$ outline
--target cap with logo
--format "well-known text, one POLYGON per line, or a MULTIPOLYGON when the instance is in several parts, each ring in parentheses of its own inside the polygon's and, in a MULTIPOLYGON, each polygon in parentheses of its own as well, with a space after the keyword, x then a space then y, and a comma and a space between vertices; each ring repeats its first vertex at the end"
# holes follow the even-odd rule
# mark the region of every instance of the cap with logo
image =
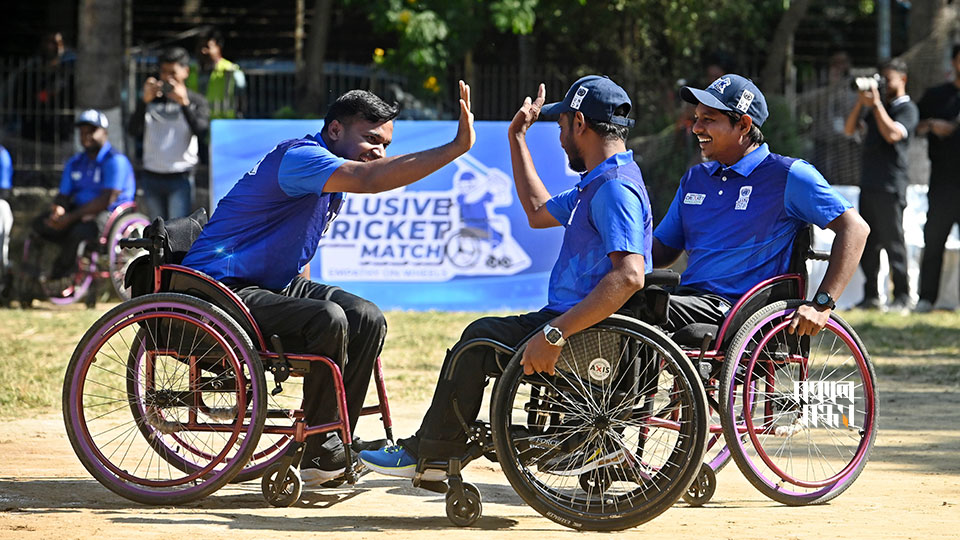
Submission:
POLYGON ((612 123, 619 126, 632 127, 635 123, 633 119, 615 114, 616 109, 623 105, 627 106, 627 113, 632 107, 632 103, 625 90, 606 76, 590 75, 581 78, 572 85, 561 102, 550 103, 541 107, 540 118, 548 120, 556 120, 562 113, 579 111, 587 118, 594 121, 612 123))
POLYGON ((108 121, 106 115, 95 109, 86 109, 77 116, 75 123, 76 126, 85 125, 93 125, 93 126, 106 129, 108 126, 108 121))
POLYGON ((680 93, 683 100, 693 104, 701 103, 706 106, 725 111, 731 111, 750 116, 754 124, 760 127, 770 114, 764 96, 758 88, 750 79, 734 74, 724 74, 703 90, 685 86, 681 88, 680 93))

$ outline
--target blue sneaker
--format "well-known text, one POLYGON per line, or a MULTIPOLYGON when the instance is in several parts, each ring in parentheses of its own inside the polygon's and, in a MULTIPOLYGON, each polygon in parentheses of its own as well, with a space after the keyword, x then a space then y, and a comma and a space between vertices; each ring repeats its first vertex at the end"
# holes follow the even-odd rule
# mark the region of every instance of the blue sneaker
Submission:
MULTIPOLYGON (((385 475, 406 478, 414 478, 418 461, 400 445, 394 445, 375 450, 364 450, 359 453, 359 459, 366 467, 374 471, 385 475)), ((421 479, 429 482, 442 481, 446 480, 446 472, 439 469, 427 469, 421 479)))

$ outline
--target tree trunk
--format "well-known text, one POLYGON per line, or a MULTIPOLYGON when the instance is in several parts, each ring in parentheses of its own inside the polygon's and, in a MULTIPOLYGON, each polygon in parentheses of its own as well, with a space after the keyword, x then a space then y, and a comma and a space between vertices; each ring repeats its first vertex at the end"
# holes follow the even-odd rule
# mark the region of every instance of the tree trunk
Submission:
POLYGON ((296 79, 297 111, 305 115, 309 114, 320 115, 323 111, 328 101, 323 67, 329 32, 329 22, 333 0, 315 0, 306 47, 304 65, 297 73, 296 79))
POLYGON ((761 74, 761 82, 760 87, 762 91, 772 94, 779 94, 784 92, 784 82, 787 66, 787 60, 790 55, 790 49, 792 45, 792 38, 798 26, 811 4, 811 0, 792 0, 787 10, 781 17, 774 34, 773 40, 769 43, 767 60, 761 74))
POLYGON ((80 0, 79 5, 79 17, 77 68, 75 73, 76 95, 76 110, 95 108, 105 113, 110 123, 110 142, 122 151, 124 147, 121 111, 121 85, 124 81, 124 22, 124 0, 80 0))
POLYGON ((909 38, 910 48, 901 57, 909 66, 908 81, 908 93, 918 99, 925 89, 950 79, 952 72, 949 59, 951 35, 958 27, 958 16, 957 7, 947 0, 932 0, 925 2, 914 2, 910 19, 909 38))

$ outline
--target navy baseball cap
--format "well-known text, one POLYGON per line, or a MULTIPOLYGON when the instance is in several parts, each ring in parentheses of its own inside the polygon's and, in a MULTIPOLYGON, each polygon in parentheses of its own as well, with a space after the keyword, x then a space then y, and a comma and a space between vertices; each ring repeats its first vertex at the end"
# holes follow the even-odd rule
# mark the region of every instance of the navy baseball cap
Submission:
POLYGON ((618 85, 606 76, 590 75, 581 78, 572 85, 561 102, 550 103, 541 107, 540 118, 548 120, 557 120, 562 113, 580 111, 586 117, 594 121, 607 122, 626 127, 632 127, 635 123, 633 119, 613 114, 620 105, 627 105, 627 112, 632 107, 632 103, 626 92, 618 85))
POLYGON ((95 109, 87 109, 79 114, 75 122, 75 126, 78 126, 86 124, 105 129, 108 128, 108 121, 106 115, 95 109))
POLYGON ((709 107, 725 111, 732 111, 737 113, 749 115, 759 128, 769 116, 769 112, 764 96, 758 88, 750 79, 734 74, 724 74, 703 90, 698 89, 687 86, 682 87, 680 91, 681 98, 688 103, 695 104, 701 103, 709 107))

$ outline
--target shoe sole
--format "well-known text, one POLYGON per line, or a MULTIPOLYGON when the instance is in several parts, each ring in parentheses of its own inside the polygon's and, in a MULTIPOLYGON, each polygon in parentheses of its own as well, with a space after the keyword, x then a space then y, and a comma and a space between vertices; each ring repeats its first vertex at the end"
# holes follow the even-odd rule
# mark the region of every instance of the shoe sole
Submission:
MULTIPOLYGON (((300 469, 301 478, 305 487, 316 487, 326 482, 344 477, 346 472, 342 469, 327 471, 314 468, 300 469)), ((363 468, 357 461, 354 466, 355 472, 360 472, 363 468)))
MULTIPOLYGON (((413 479, 416 473, 416 465, 410 465, 402 467, 388 467, 376 464, 365 460, 361 457, 360 462, 369 469, 373 471, 384 475, 403 478, 413 479)), ((446 480, 446 472, 438 469, 427 469, 422 475, 421 480, 428 482, 441 482, 446 480)))

